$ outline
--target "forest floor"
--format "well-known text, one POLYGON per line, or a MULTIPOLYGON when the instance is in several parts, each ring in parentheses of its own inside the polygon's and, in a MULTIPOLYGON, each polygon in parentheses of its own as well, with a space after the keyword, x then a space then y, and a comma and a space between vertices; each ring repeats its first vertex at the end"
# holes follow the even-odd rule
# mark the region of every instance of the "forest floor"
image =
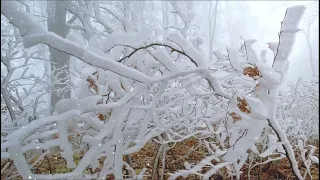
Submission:
MULTIPOLYGON (((199 162, 206 154, 205 148, 199 145, 197 141, 193 139, 189 139, 176 144, 170 149, 166 151, 164 175, 164 179, 168 179, 170 173, 180 169, 185 169, 184 162, 187 161, 191 164, 199 162)), ((287 158, 283 158, 282 160, 271 162, 267 164, 254 167, 250 171, 250 179, 255 180, 292 180, 296 179, 291 170, 289 162, 287 158)), ((147 168, 145 180, 151 179, 152 169, 159 145, 150 141, 145 147, 138 152, 131 155, 130 156, 133 168, 137 174, 144 168, 147 168)), ((33 173, 38 174, 47 174, 64 173, 72 171, 72 169, 67 168, 65 160, 60 155, 53 155, 53 156, 42 158, 32 169, 33 173)), ((17 173, 13 163, 9 161, 1 161, 1 180, 10 179, 22 179, 17 173)), ((229 177, 228 179, 226 170, 221 170, 218 174, 214 175, 209 179, 216 180, 223 180, 232 179, 229 177)), ((319 167, 313 164, 311 167, 311 175, 313 180, 319 180, 319 167)), ((160 154, 156 173, 154 180, 161 176, 162 166, 162 154, 160 154)), ((241 180, 248 180, 248 165, 244 165, 242 169, 241 180)), ((306 170, 301 158, 296 156, 301 174, 304 174, 306 170)), ((191 175, 186 178, 180 177, 176 179, 200 180, 200 177, 196 175, 191 175)), ((315 141, 310 143, 317 147, 315 154, 317 157, 319 154, 319 141, 315 141)), ((93 171, 90 167, 86 169, 86 174, 95 173, 100 171, 99 167, 93 171)), ((77 165, 82 156, 81 154, 73 156, 77 165)), ((201 172, 204 173, 211 168, 204 167, 201 172)), ((104 159, 100 159, 100 165, 102 165, 104 159)), ((106 179, 110 180, 115 179, 110 176, 106 179)), ((218 164, 213 159, 212 164, 218 164)), ((312 179, 307 174, 306 179, 312 179)), ((126 156, 123 160, 127 161, 126 156)), ((267 159, 261 159, 262 162, 267 159)), ((123 173, 127 173, 125 169, 123 173)), ((257 159, 256 161, 261 162, 257 159)))

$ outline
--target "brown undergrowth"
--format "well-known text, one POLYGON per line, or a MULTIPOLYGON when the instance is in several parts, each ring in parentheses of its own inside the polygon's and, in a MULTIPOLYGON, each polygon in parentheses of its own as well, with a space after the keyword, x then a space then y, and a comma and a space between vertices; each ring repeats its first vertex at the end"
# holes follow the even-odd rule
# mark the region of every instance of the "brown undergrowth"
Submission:
MULTIPOLYGON (((200 145, 198 141, 192 138, 191 138, 174 145, 170 144, 166 151, 164 174, 164 179, 168 179, 170 173, 180 169, 184 169, 184 162, 187 161, 191 164, 194 164, 198 162, 207 155, 207 153, 204 146, 200 145)), ((251 180, 268 180, 272 179, 290 180, 294 180, 295 178, 291 170, 288 160, 285 157, 284 159, 252 168, 250 174, 251 180)), ((138 175, 143 168, 147 168, 144 179, 149 180, 151 177, 154 159, 160 146, 157 143, 150 141, 145 147, 138 152, 131 155, 130 156, 133 168, 138 175)), ((55 154, 50 157, 46 157, 39 161, 31 171, 36 174, 65 173, 73 170, 67 168, 65 160, 58 154, 55 154)), ((17 173, 11 160, 1 161, 1 180, 7 179, 10 177, 15 177, 12 179, 22 179, 17 173)), ((227 177, 227 173, 225 169, 222 169, 219 173, 212 176, 211 179, 217 180, 232 179, 227 177)), ((311 171, 314 180, 319 179, 319 167, 312 164, 311 171)), ((161 176, 162 166, 162 153, 159 157, 158 168, 156 168, 156 174, 155 179, 161 176)), ((244 180, 248 179, 247 175, 248 167, 249 166, 245 165, 242 169, 241 180, 244 180)), ((297 156, 298 164, 303 175, 306 170, 300 157, 297 156)), ((180 177, 176 179, 200 180, 200 177, 196 175, 191 175, 186 178, 180 177)), ((91 168, 87 168, 85 173, 89 174, 99 172, 100 168, 93 170, 91 168)), ((83 156, 82 154, 73 155, 76 165, 83 156)), ((319 154, 319 141, 310 142, 317 147, 316 156, 319 154)), ((201 173, 204 173, 210 169, 209 167, 204 167, 201 173)), ((99 161, 101 166, 104 163, 102 157, 99 161)), ((113 175, 106 178, 110 180, 114 179, 113 175)), ((124 168, 123 170, 123 174, 129 174, 124 168)), ((218 164, 213 159, 212 164, 218 164)), ((123 161, 127 161, 126 156, 123 161)), ((306 179, 311 179, 308 175, 306 179)), ((267 159, 262 159, 260 160, 264 161, 267 159)))

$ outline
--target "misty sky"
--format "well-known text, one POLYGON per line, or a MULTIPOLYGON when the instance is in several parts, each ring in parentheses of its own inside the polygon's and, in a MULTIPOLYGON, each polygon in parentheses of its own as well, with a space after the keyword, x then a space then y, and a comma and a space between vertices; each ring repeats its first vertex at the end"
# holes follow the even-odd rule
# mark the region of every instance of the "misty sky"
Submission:
MULTIPOLYGON (((309 20, 319 9, 315 1, 219 1, 217 28, 215 33, 214 48, 220 51, 224 51, 231 44, 238 44, 240 41, 240 35, 247 39, 255 39, 258 41, 252 45, 259 55, 262 49, 268 49, 268 42, 277 42, 282 20, 283 20, 287 7, 298 5, 306 5, 307 9, 301 21, 300 26, 301 30, 306 30, 309 20), (228 24, 228 18, 232 19, 231 24, 228 24), (229 33, 231 28, 232 33, 229 33)), ((306 37, 302 32, 296 33, 296 41, 289 59, 289 71, 285 78, 285 82, 296 82, 300 76, 309 79, 312 77, 311 68, 309 60, 309 55, 307 49, 307 44, 306 37)), ((210 5, 210 1, 198 1, 194 4, 198 5, 195 10, 196 17, 195 21, 200 24, 200 34, 206 39, 208 38, 208 14, 210 5)), ((318 50, 319 45, 318 36, 319 19, 317 15, 311 27, 311 41, 313 53, 314 60, 318 66, 319 62, 318 55, 319 51, 318 50)), ((273 57, 273 52, 269 51, 268 50, 267 58, 271 66, 273 57)), ((319 75, 319 71, 318 67, 315 74, 319 75)), ((211 2, 212 8, 213 8, 215 2, 211 2)), ((209 45, 205 43, 204 47, 209 47, 209 45)))
MULTIPOLYGON (((258 25, 260 30, 263 31, 263 36, 260 36, 257 43, 260 43, 260 45, 269 41, 278 41, 278 34, 280 27, 280 22, 282 21, 287 7, 298 5, 307 5, 307 9, 303 18, 300 24, 300 28, 305 30, 309 19, 313 12, 312 8, 316 7, 314 1, 247 1, 248 5, 251 7, 250 11, 258 20, 258 25)), ((296 43, 293 49, 292 53, 290 57, 290 66, 286 81, 291 81, 295 82, 301 76, 306 78, 310 78, 311 74, 310 65, 308 59, 308 53, 304 50, 306 50, 306 42, 305 37, 302 33, 298 33, 296 39, 296 43)), ((319 19, 317 15, 311 31, 313 49, 315 58, 317 57, 316 61, 317 67, 319 63, 318 54, 319 41, 317 36, 318 32, 319 24, 319 19)), ((317 71, 319 76, 319 68, 317 71)))

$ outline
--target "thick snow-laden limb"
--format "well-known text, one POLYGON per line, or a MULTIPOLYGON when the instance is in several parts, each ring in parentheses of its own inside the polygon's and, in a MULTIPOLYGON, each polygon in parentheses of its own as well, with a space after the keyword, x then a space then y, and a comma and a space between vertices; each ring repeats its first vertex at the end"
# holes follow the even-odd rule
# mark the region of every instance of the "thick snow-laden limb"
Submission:
POLYGON ((268 45, 269 45, 268 48, 272 50, 274 54, 275 57, 277 53, 277 48, 279 44, 278 42, 269 42, 268 45))
POLYGON ((181 34, 177 32, 171 32, 173 33, 169 33, 167 37, 168 39, 176 43, 177 44, 179 44, 184 52, 189 55, 199 68, 200 67, 206 67, 205 63, 204 65, 205 60, 205 56, 201 54, 201 52, 193 47, 192 44, 183 37, 182 34, 181 34))
POLYGON ((140 82, 147 82, 151 81, 151 78, 137 71, 127 67, 114 61, 106 59, 68 40, 58 36, 54 33, 48 32, 38 23, 33 20, 28 14, 19 10, 18 5, 16 1, 1 1, 1 12, 21 31, 20 33, 24 39, 24 43, 26 47, 31 47, 41 43, 46 44, 60 51, 65 52, 74 56, 94 66, 103 68, 119 74, 129 78, 131 78, 140 82))
MULTIPOLYGON (((65 151, 63 157, 68 161, 72 161, 70 145, 74 140, 67 141, 68 130, 81 136, 81 145, 85 153, 79 163, 71 173, 51 175, 31 175, 32 178, 58 178, 62 179, 71 178, 105 179, 108 174, 114 174, 118 180, 123 178, 122 170, 123 164, 129 169, 133 176, 142 179, 145 169, 137 176, 129 163, 123 162, 123 155, 128 155, 137 152, 151 140, 163 144, 180 142, 191 137, 198 139, 201 145, 204 140, 209 153, 200 163, 192 167, 187 166, 185 171, 174 172, 172 176, 195 174, 207 179, 221 168, 226 168, 230 175, 239 178, 241 169, 248 157, 248 150, 252 150, 255 154, 259 154, 256 144, 266 139, 265 131, 261 141, 259 137, 269 115, 269 105, 275 100, 274 96, 263 94, 269 90, 277 87, 282 81, 283 72, 277 72, 259 61, 256 56, 252 56, 252 62, 256 62, 262 76, 253 80, 252 77, 237 77, 242 69, 237 72, 230 66, 230 59, 221 58, 214 68, 209 70, 204 65, 205 61, 198 45, 193 44, 188 41, 187 31, 192 19, 176 2, 174 7, 186 25, 174 42, 172 36, 167 37, 171 43, 163 42, 145 45, 149 39, 143 36, 140 30, 143 26, 135 27, 135 23, 141 14, 135 14, 132 8, 141 6, 126 1, 119 9, 124 15, 123 19, 116 14, 110 12, 110 16, 117 16, 126 33, 113 33, 108 37, 112 42, 98 47, 101 41, 93 37, 99 30, 91 28, 91 18, 101 24, 106 23, 99 18, 104 17, 98 6, 104 2, 95 3, 93 9, 92 2, 88 1, 86 5, 72 1, 67 7, 83 23, 79 31, 89 31, 81 35, 89 42, 87 47, 81 46, 78 39, 76 44, 67 43, 64 39, 49 33, 26 36, 26 45, 38 44, 31 40, 40 40, 61 49, 53 40, 66 45, 84 47, 73 49, 91 52, 90 56, 82 58, 89 62, 92 58, 97 65, 102 62, 106 64, 87 72, 79 73, 82 80, 89 91, 87 78, 92 80, 90 85, 97 85, 99 93, 93 88, 86 95, 60 101, 56 107, 57 116, 52 116, 40 118, 22 128, 8 136, 5 142, 0 143, 7 148, 11 148, 21 144, 20 157, 26 150, 39 149, 48 149, 55 146, 60 146, 65 151), (97 160, 101 157, 106 158, 99 173, 91 175, 84 175, 83 171, 89 166, 94 169, 98 165, 97 160), (109 62, 101 58, 124 61, 115 62, 121 73, 115 73, 106 71, 109 62), (246 89, 229 101, 230 95, 239 89, 246 89), (136 67, 134 78, 125 76, 133 72, 122 72, 136 67), (240 108, 237 96, 245 99, 240 102, 245 104, 246 111, 240 108), (202 167, 211 166, 211 169, 204 174, 199 173, 202 167), (254 92, 250 92, 258 82, 262 84, 254 92), (56 139, 51 139, 54 133, 60 136, 56 139), (120 35, 127 34, 127 39, 122 39, 120 35), (213 159, 221 164, 210 164, 213 159), (105 46, 108 51, 105 55, 102 50, 105 46), (163 139, 159 140, 155 137, 163 135, 163 139), (36 139, 46 139, 40 143, 36 139), (141 37, 136 42, 134 37, 141 37), (142 82, 131 81, 129 78, 142 82), (125 65, 118 67, 121 62, 125 65), (179 54, 176 60, 175 55, 179 54), (129 68, 121 67, 132 66, 129 68)), ((21 163, 19 173, 23 174, 24 178, 28 178, 29 173, 27 167, 22 167, 26 162, 24 158, 18 158, 15 163, 21 163)), ((1 157, 10 157, 9 152, 2 152, 1 157)), ((247 65, 239 55, 239 62, 243 65, 247 65)), ((82 54, 77 52, 76 57, 81 59, 82 54)), ((68 26, 75 28, 70 19, 68 26)), ((254 42, 248 39, 247 44, 254 42)), ((264 146, 261 152, 266 152, 264 146)), ((310 159, 314 159, 310 154, 310 159)))
POLYGON ((316 163, 317 164, 319 164, 319 160, 318 157, 314 156, 309 156, 310 160, 316 163))
POLYGON ((131 79, 137 80, 139 82, 149 82, 153 79, 133 69, 127 67, 121 64, 111 60, 109 60, 82 47, 80 47, 73 43, 58 36, 53 33, 48 32, 46 33, 37 35, 24 38, 25 43, 31 43, 30 46, 33 46, 37 44, 42 43, 46 44, 61 51, 65 52, 74 56, 78 58, 91 65, 109 70, 115 73, 131 79))
POLYGON ((115 178, 118 179, 122 179, 123 177, 122 173, 123 159, 123 135, 122 130, 124 125, 123 121, 125 120, 127 113, 129 113, 130 108, 129 108, 128 105, 121 107, 120 108, 115 110, 112 114, 117 113, 118 119, 116 120, 120 121, 115 125, 113 129, 114 133, 113 140, 114 141, 116 142, 115 149, 115 155, 114 170, 115 178))
POLYGON ((282 144, 284 143, 278 142, 277 143, 278 138, 275 136, 271 134, 268 135, 269 139, 268 149, 264 151, 264 152, 259 155, 261 157, 265 157, 269 156, 276 150, 281 153, 284 153, 284 151, 282 147, 282 144))
POLYGON ((310 168, 313 162, 317 164, 319 164, 319 160, 315 155, 314 157, 314 153, 316 149, 316 147, 315 146, 309 145, 310 150, 306 158, 306 152, 309 150, 305 149, 303 141, 299 139, 298 142, 298 147, 300 151, 301 158, 306 168, 305 174, 304 174, 303 178, 305 179, 307 174, 309 174, 311 179, 312 179, 312 177, 310 173, 310 168))
POLYGON ((264 63, 268 62, 267 61, 266 54, 267 54, 267 50, 262 50, 260 54, 260 61, 264 63))
POLYGON ((277 50, 274 61, 273 67, 276 71, 280 71, 283 67, 283 64, 287 61, 292 50, 293 45, 295 40, 295 34, 301 29, 298 29, 299 24, 300 20, 302 17, 306 8, 307 7, 301 6, 294 6, 289 8, 288 8, 286 12, 285 17, 281 24, 281 28, 279 36, 279 43, 277 49, 277 50))
POLYGON ((229 58, 228 57, 224 55, 219 51, 214 50, 213 53, 216 57, 218 60, 219 61, 228 60, 229 58))
POLYGON ((224 160, 231 163, 237 163, 238 160, 241 159, 242 156, 245 156, 247 150, 251 148, 252 147, 254 143, 256 138, 259 137, 263 129, 265 124, 264 121, 254 120, 253 121, 249 121, 251 127, 244 132, 234 144, 231 144, 232 147, 231 147, 223 157, 224 160))
MULTIPOLYGON (((295 33, 299 31, 298 26, 301 18, 306 8, 303 6, 295 6, 287 9, 285 17, 281 25, 281 29, 278 46, 277 53, 274 60, 273 67, 275 71, 282 71, 284 67, 286 61, 287 61, 293 46, 295 38, 295 33)), ((270 90, 270 95, 274 96, 274 99, 271 105, 271 111, 270 115, 271 117, 268 121, 271 126, 276 133, 280 141, 284 142, 283 146, 285 150, 291 166, 293 171, 295 175, 298 179, 303 179, 303 178, 299 171, 298 166, 292 147, 289 142, 285 133, 281 128, 276 118, 276 106, 275 97, 278 95, 278 89, 270 90)))
POLYGON ((37 161, 34 161, 31 165, 31 167, 37 166, 35 165, 43 159, 41 158, 43 158, 47 155, 51 153, 51 151, 47 151, 43 153, 35 160, 37 161))
MULTIPOLYGON (((271 111, 267 112, 265 108, 263 113, 253 119, 249 118, 248 116, 243 113, 240 113, 241 120, 239 122, 232 124, 230 122, 228 129, 231 129, 236 126, 239 126, 243 128, 248 128, 241 136, 239 139, 235 136, 231 136, 230 141, 234 148, 238 152, 231 153, 233 148, 228 149, 227 153, 223 158, 229 157, 228 161, 234 162, 235 159, 240 160, 241 156, 245 157, 243 150, 253 147, 252 146, 248 146, 243 149, 241 147, 237 147, 237 142, 241 145, 246 145, 246 137, 251 137, 247 139, 253 144, 255 140, 251 138, 258 137, 264 126, 264 123, 261 124, 261 129, 259 133, 255 135, 251 136, 246 136, 247 132, 251 131, 252 127, 258 127, 252 124, 258 119, 264 120, 266 117, 269 121, 269 123, 276 132, 281 142, 275 146, 262 153, 261 156, 266 156, 274 150, 278 148, 278 151, 283 152, 283 149, 279 145, 283 144, 284 148, 291 163, 293 171, 297 178, 302 179, 302 177, 299 172, 296 161, 294 157, 293 151, 285 134, 275 120, 276 104, 277 89, 282 82, 283 78, 283 74, 285 73, 279 63, 277 64, 277 58, 275 58, 275 63, 274 63, 277 68, 273 67, 274 69, 265 65, 264 63, 259 63, 257 56, 253 56, 252 62, 256 62, 259 70, 263 77, 258 78, 259 86, 256 90, 256 98, 260 99, 260 102, 265 102, 260 105, 267 107, 271 111), (265 94, 270 90, 271 88, 270 94, 265 94), (238 154, 239 148, 241 150, 238 154)), ((291 48, 293 43, 294 42, 289 40, 294 37, 294 31, 288 30, 286 31, 284 27, 281 32, 288 35, 289 39, 286 38, 286 43, 290 43, 290 45, 281 44, 285 47, 291 48)), ((303 13, 304 9, 303 6, 299 15, 289 20, 295 21, 295 20, 299 21, 303 13)), ((251 103, 248 97, 247 102, 250 108, 257 107, 255 103, 251 103)), ((281 50, 286 53, 285 57, 289 56, 290 50, 281 50)), ((231 112, 237 112, 234 104, 231 112)), ((233 164, 235 169, 239 168, 238 164, 233 164)), ((286 22, 286 19, 291 18, 286 16, 284 22, 286 22)), ((284 66, 286 65, 285 61, 284 63, 280 63, 284 66)), ((250 109, 250 112, 254 112, 254 109, 250 109)), ((260 110, 256 109, 257 110, 255 114, 260 110)), ((295 6, 293 9, 297 9, 295 6)), ((291 11, 289 7, 288 11, 291 11)), ((238 173, 236 173, 239 179, 238 173)), ((228 108, 232 108, 231 106, 228 108)), ((280 35, 281 40, 281 34, 280 35)))
POLYGON ((57 121, 65 121, 73 118, 81 114, 81 111, 77 110, 73 109, 75 110, 68 111, 62 114, 54 116, 43 118, 33 121, 26 126, 24 126, 19 129, 19 131, 15 131, 4 138, 6 140, 8 140, 13 141, 18 143, 21 139, 25 138, 29 135, 30 135, 34 132, 39 128, 44 126, 45 125, 56 122, 57 121))
MULTIPOLYGON (((187 35, 187 32, 189 29, 191 25, 191 23, 194 17, 194 14, 191 13, 187 11, 188 12, 184 12, 177 2, 173 1, 171 3, 173 6, 177 14, 180 16, 184 23, 184 27, 182 28, 175 28, 177 29, 181 32, 184 37, 188 36, 187 35)), ((190 2, 185 4, 188 7, 185 7, 185 10, 191 8, 189 7, 193 5, 190 2)))
POLYGON ((145 117, 141 124, 141 127, 138 135, 137 138, 140 139, 144 136, 147 131, 147 127, 151 119, 152 115, 154 112, 154 108, 160 99, 165 90, 165 89, 167 85, 168 81, 163 81, 160 86, 159 89, 152 102, 149 109, 148 109, 145 117))
POLYGON ((10 158, 10 154, 7 152, 2 152, 1 150, 1 160, 9 159, 10 158))
POLYGON ((238 52, 234 49, 231 48, 227 48, 227 50, 231 66, 236 70, 239 71, 241 70, 240 64, 238 56, 238 52))
POLYGON ((256 42, 258 40, 252 39, 248 39, 250 40, 245 40, 244 43, 246 53, 246 57, 249 63, 254 63, 259 62, 259 61, 258 57, 256 53, 252 47, 252 44, 256 42))
POLYGON ((73 161, 73 153, 72 148, 69 142, 68 141, 67 128, 67 123, 64 121, 59 121, 61 122, 57 122, 57 126, 59 134, 59 138, 61 143, 60 148, 64 151, 61 153, 62 157, 66 159, 68 168, 75 168, 76 166, 76 165, 73 161))
POLYGON ((249 97, 251 96, 245 96, 247 102, 249 106, 250 108, 251 106, 251 113, 250 117, 251 117, 258 120, 265 119, 263 118, 268 117, 268 106, 266 106, 260 99, 249 97))
POLYGON ((102 97, 97 95, 98 96, 93 96, 85 97, 81 99, 73 99, 75 98, 69 99, 63 99, 59 101, 58 102, 55 107, 57 114, 61 114, 63 113, 74 109, 83 110, 87 109, 88 106, 92 106, 97 105, 97 102, 102 99, 102 97))
POLYGON ((4 1, 6 2, 1 2, 1 13, 5 15, 8 19, 20 29, 20 35, 22 36, 26 35, 30 33, 41 33, 47 30, 42 26, 37 22, 30 16, 26 13, 21 11, 21 10, 18 5, 18 2, 16 1, 4 1))
POLYGON ((31 179, 30 178, 32 174, 31 170, 29 168, 24 156, 23 155, 21 151, 21 147, 20 144, 17 144, 17 145, 10 147, 8 153, 9 151, 10 156, 13 161, 18 172, 22 177, 31 179))

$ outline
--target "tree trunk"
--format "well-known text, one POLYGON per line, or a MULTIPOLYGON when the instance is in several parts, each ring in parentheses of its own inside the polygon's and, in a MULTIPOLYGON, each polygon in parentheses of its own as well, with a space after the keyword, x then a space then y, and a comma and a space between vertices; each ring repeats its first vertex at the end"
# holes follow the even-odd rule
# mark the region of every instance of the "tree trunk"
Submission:
MULTIPOLYGON (((54 107, 57 102, 62 98, 69 98, 71 95, 70 90, 67 89, 68 86, 66 82, 70 73, 69 67, 70 55, 50 47, 49 46, 50 59, 52 63, 51 66, 51 74, 52 86, 51 101, 50 105, 51 113, 54 111, 54 107), (58 80, 64 79, 62 84, 56 82, 57 78, 58 80)), ((47 19, 48 27, 48 31, 51 31, 64 38, 66 37, 70 29, 65 25, 66 21, 67 10, 65 9, 63 1, 59 0, 54 1, 48 0, 47 3, 48 21, 47 19)))

